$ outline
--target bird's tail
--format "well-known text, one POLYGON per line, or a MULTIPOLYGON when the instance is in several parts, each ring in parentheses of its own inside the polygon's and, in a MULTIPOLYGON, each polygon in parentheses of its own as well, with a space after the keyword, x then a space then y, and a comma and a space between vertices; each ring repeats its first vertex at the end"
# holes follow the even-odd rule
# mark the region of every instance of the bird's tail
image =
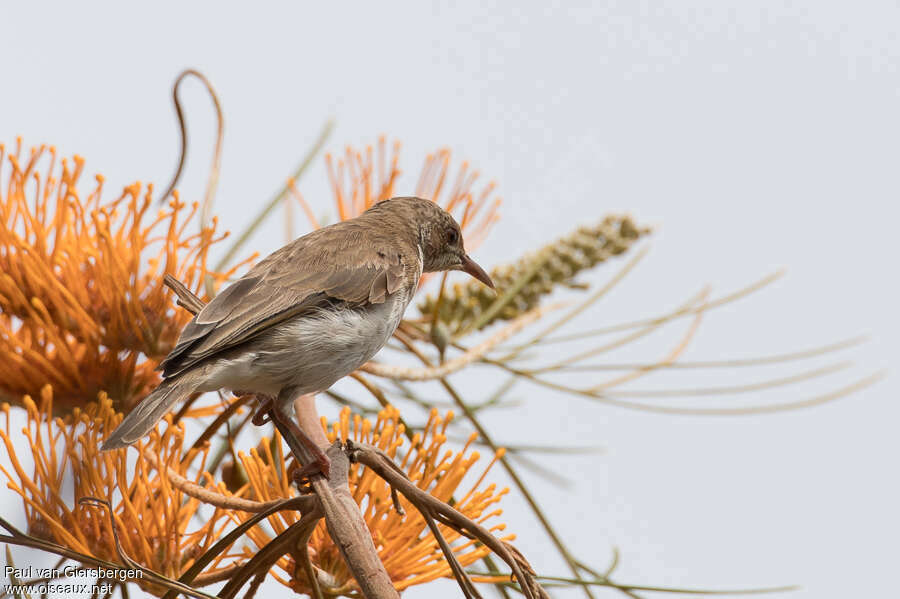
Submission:
POLYGON ((105 441, 101 447, 103 451, 126 447, 146 435, 169 410, 174 404, 187 397, 196 389, 198 382, 196 372, 188 371, 178 376, 164 380, 139 404, 131 411, 105 441))

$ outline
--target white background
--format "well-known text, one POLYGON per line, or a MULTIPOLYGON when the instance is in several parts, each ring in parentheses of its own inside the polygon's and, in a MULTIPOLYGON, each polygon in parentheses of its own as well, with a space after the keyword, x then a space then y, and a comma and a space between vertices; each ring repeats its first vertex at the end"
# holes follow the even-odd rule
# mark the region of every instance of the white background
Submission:
MULTIPOLYGON (((684 388, 757 381, 851 359, 854 368, 814 381, 757 394, 701 397, 689 405, 725 407, 804 399, 887 369, 887 379, 860 394, 815 409, 753 417, 666 416, 622 410, 522 386, 520 408, 492 413, 487 420, 504 442, 605 446, 604 455, 536 458, 574 483, 567 490, 529 473, 525 475, 575 554, 602 570, 616 545, 621 548, 620 581, 711 589, 800 583, 798 598, 896 596, 900 492, 897 480, 897 380, 891 371, 898 347, 896 266, 900 149, 900 10, 892 3, 619 2, 551 9, 545 2, 453 10, 428 3, 322 6, 156 2, 146 6, 0 3, 0 138, 8 144, 20 133, 30 145, 46 142, 87 157, 87 174, 105 173, 108 193, 136 179, 165 185, 175 165, 178 140, 169 97, 172 80, 185 67, 198 67, 212 80, 224 104, 227 130, 217 211, 225 228, 235 229, 277 190, 330 115, 339 123, 328 148, 369 143, 382 133, 403 141, 401 193, 411 193, 424 153, 445 145, 499 183, 504 218, 474 257, 489 267, 615 210, 657 227, 650 254, 627 280, 580 322, 587 328, 649 316, 674 307, 708 283, 721 295, 786 266, 788 276, 751 298, 709 314, 685 360, 749 357, 808 348, 865 333, 871 338, 864 346, 786 368, 667 372, 632 387, 684 388)), ((199 83, 183 86, 193 144, 181 190, 188 199, 200 199, 210 156, 213 116, 199 83)), ((514 490, 502 516, 540 573, 568 574, 514 490)), ((606 361, 647 360, 664 355, 686 323, 680 325, 606 361)), ((319 160, 300 187, 320 213, 331 207, 324 164, 319 160)), ((251 243, 263 255, 283 242, 283 228, 276 218, 251 243)), ((452 582, 410 590, 409 597, 458 596, 452 582)), ((614 271, 603 267, 584 280, 599 283, 614 271)), ((5 492, 6 513, 20 513, 18 501, 5 492)), ((477 400, 480 380, 460 382, 477 400)))

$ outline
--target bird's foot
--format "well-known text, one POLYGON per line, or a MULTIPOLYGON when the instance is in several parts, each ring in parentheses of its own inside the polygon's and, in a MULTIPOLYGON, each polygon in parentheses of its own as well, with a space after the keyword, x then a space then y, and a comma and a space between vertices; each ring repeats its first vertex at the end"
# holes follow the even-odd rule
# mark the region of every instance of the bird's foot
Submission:
POLYGON ((270 398, 266 398, 261 403, 258 411, 254 416, 255 425, 258 417, 262 424, 271 420, 281 430, 282 435, 291 447, 292 452, 296 458, 305 454, 311 457, 310 461, 302 466, 294 476, 295 481, 307 480, 318 473, 329 479, 331 462, 323 449, 287 414, 279 410, 279 404, 270 398), (262 419, 267 415, 269 419, 262 419))
POLYGON ((274 406, 274 402, 271 397, 262 395, 256 395, 259 401, 257 409, 252 418, 251 422, 257 426, 262 426, 271 420, 271 413, 270 413, 274 406))
POLYGON ((331 461, 325 453, 317 447, 318 453, 315 457, 314 461, 304 465, 293 472, 292 477, 294 483, 301 487, 307 484, 312 476, 320 474, 327 479, 330 474, 331 461))

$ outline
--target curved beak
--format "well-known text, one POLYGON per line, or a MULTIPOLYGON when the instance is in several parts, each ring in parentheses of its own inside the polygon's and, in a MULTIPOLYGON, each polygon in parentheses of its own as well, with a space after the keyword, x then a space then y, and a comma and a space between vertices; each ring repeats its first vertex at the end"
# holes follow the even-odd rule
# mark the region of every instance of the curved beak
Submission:
POLYGON ((494 284, 489 275, 476 263, 467 255, 463 255, 461 270, 480 281, 492 289, 495 289, 494 284))

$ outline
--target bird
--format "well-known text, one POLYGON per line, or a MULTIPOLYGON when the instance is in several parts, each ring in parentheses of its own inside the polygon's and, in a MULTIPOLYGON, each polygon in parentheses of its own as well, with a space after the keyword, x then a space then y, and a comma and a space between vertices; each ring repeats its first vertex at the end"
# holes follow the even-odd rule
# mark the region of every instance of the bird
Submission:
MULTIPOLYGON (((374 357, 395 332, 424 272, 461 270, 493 289, 491 277, 466 254, 460 227, 452 215, 431 200, 415 197, 397 197, 380 201, 356 217, 315 230, 278 249, 216 295, 185 326, 171 352, 159 364, 163 380, 142 400, 109 435, 100 449, 109 450, 126 447, 148 434, 173 406, 195 393, 229 389, 273 398, 271 407, 290 416, 295 398, 321 392, 374 357)), ((301 429, 302 440, 314 454, 322 472, 327 476, 328 457, 301 429)))

